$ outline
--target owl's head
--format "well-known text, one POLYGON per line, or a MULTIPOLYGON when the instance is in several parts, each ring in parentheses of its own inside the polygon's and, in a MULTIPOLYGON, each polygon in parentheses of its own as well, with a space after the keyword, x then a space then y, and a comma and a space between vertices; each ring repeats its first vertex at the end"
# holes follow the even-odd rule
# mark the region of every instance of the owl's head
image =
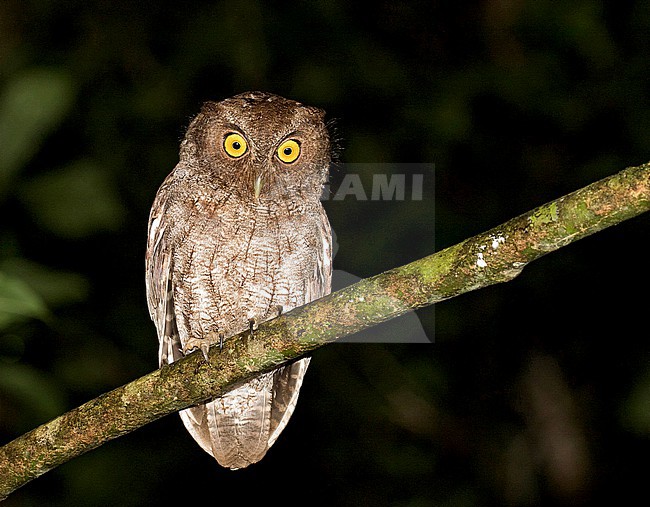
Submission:
POLYGON ((318 199, 327 177, 330 160, 330 141, 322 110, 264 92, 247 92, 219 102, 205 102, 198 116, 191 122, 181 147, 181 161, 191 165, 214 184, 235 194, 241 199, 257 203, 291 196, 318 199))

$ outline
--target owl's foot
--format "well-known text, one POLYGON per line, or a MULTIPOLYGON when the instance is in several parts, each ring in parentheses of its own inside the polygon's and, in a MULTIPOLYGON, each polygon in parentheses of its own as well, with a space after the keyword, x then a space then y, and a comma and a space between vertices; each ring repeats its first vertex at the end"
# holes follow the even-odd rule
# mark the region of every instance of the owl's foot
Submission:
POLYGON ((201 350, 202 353, 205 360, 208 361, 208 353, 210 345, 209 339, 201 338, 189 338, 184 345, 182 349, 183 354, 187 355, 197 349, 201 350))
POLYGON ((182 349, 183 354, 186 355, 197 349, 201 350, 203 356, 206 362, 208 362, 208 355, 209 349, 212 344, 219 343, 219 350, 223 350, 224 334, 219 332, 211 332, 202 338, 189 338, 182 349))

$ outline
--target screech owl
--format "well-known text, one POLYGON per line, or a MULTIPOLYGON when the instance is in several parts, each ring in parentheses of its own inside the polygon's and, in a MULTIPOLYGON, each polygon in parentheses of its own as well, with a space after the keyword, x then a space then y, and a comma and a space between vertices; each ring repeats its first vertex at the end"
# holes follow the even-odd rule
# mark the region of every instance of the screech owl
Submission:
MULTIPOLYGON (((160 366, 177 360, 193 347, 237 334, 256 324, 330 293, 332 260, 331 229, 320 199, 330 164, 330 141, 322 110, 268 93, 249 92, 218 102, 207 102, 190 124, 180 148, 180 161, 159 188, 150 213, 146 262, 146 285, 149 310, 158 332, 160 366)), ((282 432, 293 412, 310 358, 305 358, 258 377, 217 399, 180 412, 183 423, 196 442, 223 466, 234 469, 245 467, 260 460, 282 432)))

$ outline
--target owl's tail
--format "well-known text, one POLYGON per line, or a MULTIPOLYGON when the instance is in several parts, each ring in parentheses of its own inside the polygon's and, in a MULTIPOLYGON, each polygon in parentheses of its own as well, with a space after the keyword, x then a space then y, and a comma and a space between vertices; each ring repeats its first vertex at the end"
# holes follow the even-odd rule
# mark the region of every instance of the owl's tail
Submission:
POLYGON ((261 375, 221 397, 199 406, 190 408, 180 412, 181 417, 188 431, 201 447, 215 458, 220 465, 233 469, 243 468, 262 459, 286 426, 295 408, 305 373, 311 358, 305 358, 261 375))

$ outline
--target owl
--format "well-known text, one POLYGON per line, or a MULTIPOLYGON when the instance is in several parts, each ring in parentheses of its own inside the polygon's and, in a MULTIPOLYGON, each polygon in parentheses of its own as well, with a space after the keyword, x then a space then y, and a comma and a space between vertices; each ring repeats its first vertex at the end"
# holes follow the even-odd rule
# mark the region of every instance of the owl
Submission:
MULTIPOLYGON (((159 338, 159 365, 170 364, 197 347, 204 350, 212 343, 250 329, 252 333, 257 324, 328 294, 331 288, 332 256, 332 236, 328 220, 319 198, 328 176, 331 148, 323 111, 270 93, 249 92, 218 102, 207 102, 191 122, 180 147, 180 161, 158 189, 149 217, 146 262, 147 304, 159 338)), ((218 398, 179 412, 185 427, 198 444, 224 467, 238 469, 259 461, 278 438, 293 413, 310 359, 305 358, 261 375, 218 398)))

